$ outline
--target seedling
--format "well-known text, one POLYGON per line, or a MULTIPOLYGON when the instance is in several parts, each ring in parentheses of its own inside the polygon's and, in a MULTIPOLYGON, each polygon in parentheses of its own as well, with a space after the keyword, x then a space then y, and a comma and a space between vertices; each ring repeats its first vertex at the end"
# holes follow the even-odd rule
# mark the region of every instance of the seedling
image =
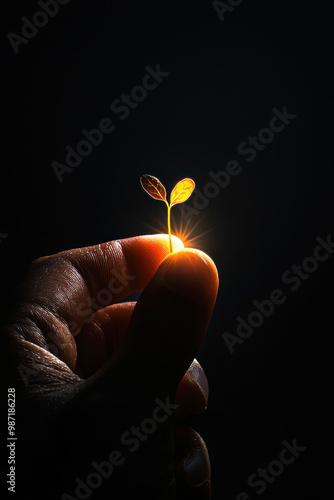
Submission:
POLYGON ((170 197, 170 203, 168 203, 166 195, 166 190, 163 184, 155 177, 148 174, 141 175, 140 181, 143 188, 151 197, 165 202, 167 206, 167 222, 170 248, 170 252, 172 252, 171 226, 170 219, 170 213, 172 206, 186 201, 192 193, 195 187, 195 182, 189 178, 185 178, 177 183, 172 190, 170 197))

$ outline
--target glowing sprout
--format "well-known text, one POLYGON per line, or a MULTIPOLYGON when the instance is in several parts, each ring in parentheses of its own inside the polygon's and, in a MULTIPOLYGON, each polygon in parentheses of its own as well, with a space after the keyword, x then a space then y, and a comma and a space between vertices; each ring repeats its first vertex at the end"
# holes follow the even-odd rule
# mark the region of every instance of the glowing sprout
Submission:
POLYGON ((181 203, 185 201, 189 198, 193 191, 195 187, 195 183, 191 178, 186 178, 180 181, 176 184, 172 190, 170 197, 170 203, 168 203, 166 195, 166 190, 162 183, 157 178, 153 176, 148 174, 141 175, 140 181, 143 188, 148 194, 154 198, 165 202, 167 206, 167 221, 170 249, 172 253, 171 227, 170 220, 170 211, 173 205, 181 203))

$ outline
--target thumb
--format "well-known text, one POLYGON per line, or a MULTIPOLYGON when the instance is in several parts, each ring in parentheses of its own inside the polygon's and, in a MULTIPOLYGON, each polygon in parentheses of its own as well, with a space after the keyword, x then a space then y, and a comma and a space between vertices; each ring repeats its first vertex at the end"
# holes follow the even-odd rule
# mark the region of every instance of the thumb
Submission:
POLYGON ((190 249, 182 249, 167 256, 163 261, 152 279, 141 295, 135 308, 119 354, 124 364, 136 371, 138 377, 143 377, 148 385, 157 384, 170 390, 176 389, 177 385, 198 352, 209 322, 216 299, 218 288, 218 273, 212 260, 204 253, 198 250, 190 249))
POLYGON ((172 410, 175 406, 173 402, 177 386, 198 352, 209 322, 215 302, 218 289, 218 273, 212 260, 203 252, 192 249, 182 249, 167 256, 162 262, 136 304, 120 348, 102 368, 83 383, 76 400, 78 410, 72 413, 84 415, 85 426, 91 432, 91 446, 85 440, 85 448, 93 457, 98 455, 96 443, 105 443, 108 448, 122 450, 125 462, 121 467, 117 467, 112 476, 113 487, 126 490, 129 498, 131 487, 126 479, 131 476, 134 487, 133 495, 138 491, 147 493, 146 498, 158 498, 157 491, 164 491, 164 496, 159 498, 174 498, 175 483, 174 472, 173 425, 172 410), (99 425, 96 424, 96 415, 99 415, 99 425))

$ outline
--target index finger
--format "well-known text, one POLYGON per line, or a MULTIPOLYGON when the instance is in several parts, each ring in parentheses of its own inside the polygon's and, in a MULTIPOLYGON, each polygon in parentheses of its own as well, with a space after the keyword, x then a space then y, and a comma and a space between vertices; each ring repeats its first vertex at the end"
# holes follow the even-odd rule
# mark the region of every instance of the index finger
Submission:
MULTIPOLYGON (((118 302, 135 291, 142 291, 151 279, 161 262, 169 253, 169 246, 168 235, 159 234, 157 235, 146 235, 111 241, 96 245, 64 251, 47 257, 43 257, 34 262, 29 270, 27 280, 22 291, 22 300, 40 305, 68 322, 75 321, 80 327, 91 314, 98 309, 118 302)), ((173 237, 173 250, 183 249, 183 243, 177 237, 173 237)))
MULTIPOLYGON (((99 293, 108 289, 113 293, 114 297, 109 304, 118 302, 133 292, 143 290, 153 276, 163 259, 170 253, 168 235, 158 234, 156 235, 146 235, 111 241, 94 246, 82 248, 62 253, 80 272, 86 283, 91 294, 98 298, 99 293)), ((179 250, 185 246, 179 238, 173 236, 173 251, 179 250)))

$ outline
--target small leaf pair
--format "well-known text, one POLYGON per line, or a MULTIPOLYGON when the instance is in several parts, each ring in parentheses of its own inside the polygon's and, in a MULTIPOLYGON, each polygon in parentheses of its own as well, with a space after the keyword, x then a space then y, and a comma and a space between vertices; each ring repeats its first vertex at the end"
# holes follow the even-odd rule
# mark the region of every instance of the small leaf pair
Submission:
POLYGON ((171 193, 170 198, 170 203, 168 203, 166 194, 166 190, 163 184, 155 177, 151 175, 146 174, 140 177, 140 181, 143 188, 150 196, 154 198, 165 202, 168 210, 167 217, 168 232, 169 236, 170 252, 172 252, 171 227, 170 220, 170 211, 172 206, 181 203, 185 201, 189 198, 193 191, 195 187, 195 183, 191 178, 186 178, 178 182, 174 187, 171 193))

